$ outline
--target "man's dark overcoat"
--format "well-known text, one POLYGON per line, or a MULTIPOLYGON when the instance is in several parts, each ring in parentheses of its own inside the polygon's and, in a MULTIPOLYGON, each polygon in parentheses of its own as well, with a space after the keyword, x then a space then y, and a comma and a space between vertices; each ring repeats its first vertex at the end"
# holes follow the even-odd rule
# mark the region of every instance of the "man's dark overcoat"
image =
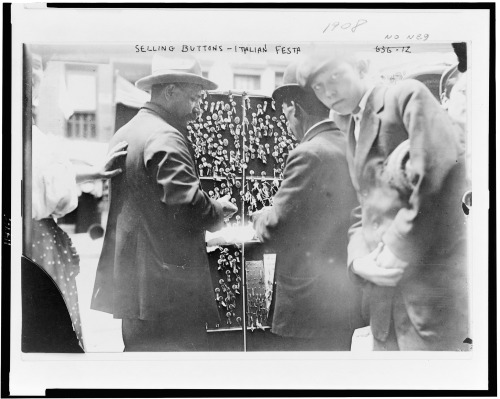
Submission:
POLYGON ((300 144, 289 155, 284 172, 284 179, 275 197, 273 206, 253 222, 260 240, 276 249, 276 287, 274 312, 272 322, 272 332, 285 337, 304 338, 332 338, 334 343, 336 335, 347 335, 349 340, 355 327, 354 312, 360 300, 356 287, 350 282, 346 272, 347 250, 347 235, 352 207, 357 205, 356 195, 350 181, 345 151, 346 139, 332 121, 324 121, 307 133, 300 144))
POLYGON ((205 329, 204 321, 219 320, 211 285, 205 241, 205 231, 220 228, 223 223, 223 213, 221 205, 207 195, 202 189, 196 170, 191 145, 187 140, 186 129, 162 108, 152 103, 147 103, 132 120, 120 129, 111 140, 110 147, 121 141, 128 141, 128 151, 122 174, 111 180, 110 197, 110 208, 103 248, 99 261, 91 308, 111 313, 117 318, 152 320, 169 319, 180 325, 192 320, 205 329))

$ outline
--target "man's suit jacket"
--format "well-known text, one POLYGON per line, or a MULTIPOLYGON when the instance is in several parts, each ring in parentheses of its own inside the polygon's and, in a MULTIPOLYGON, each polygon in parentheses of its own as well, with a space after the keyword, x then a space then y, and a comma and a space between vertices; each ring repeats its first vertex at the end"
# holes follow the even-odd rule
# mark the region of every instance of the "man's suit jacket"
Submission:
POLYGON ((351 117, 338 117, 338 123, 348 131, 347 158, 352 181, 357 191, 360 204, 360 220, 351 227, 348 251, 348 264, 352 267, 352 261, 369 253, 382 241, 399 258, 410 263, 402 279, 396 288, 383 287, 364 282, 364 302, 369 308, 370 322, 375 338, 383 342, 387 339, 392 315, 400 349, 415 350, 428 349, 437 350, 458 348, 467 336, 468 324, 467 291, 464 220, 460 207, 465 182, 463 152, 456 138, 455 128, 448 116, 424 85, 414 80, 407 80, 389 87, 377 86, 369 96, 362 118, 358 144, 353 137, 354 123, 351 117), (406 192, 377 178, 384 162, 399 144, 408 139, 410 163, 413 179, 411 192, 406 192))
POLYGON ((271 331, 284 337, 313 338, 331 337, 340 332, 352 334, 354 321, 350 319, 356 304, 356 291, 358 291, 358 307, 360 298, 359 291, 349 280, 345 268, 347 252, 347 233, 350 223, 351 208, 357 204, 355 192, 350 182, 345 154, 346 138, 332 121, 324 121, 308 133, 297 148, 289 154, 282 184, 274 198, 274 205, 255 219, 254 226, 260 239, 274 248, 277 252, 275 305, 271 331))
POLYGON ((190 318, 198 320, 217 320, 218 315, 212 291, 205 241, 205 230, 217 229, 223 225, 223 213, 221 205, 209 197, 202 189, 196 170, 191 146, 184 134, 185 128, 177 124, 174 118, 156 104, 147 103, 132 120, 115 134, 110 143, 111 147, 121 141, 128 141, 128 151, 122 174, 111 180, 111 202, 103 248, 98 266, 91 308, 111 313, 117 318, 129 318, 149 320, 168 318, 181 324, 190 318))

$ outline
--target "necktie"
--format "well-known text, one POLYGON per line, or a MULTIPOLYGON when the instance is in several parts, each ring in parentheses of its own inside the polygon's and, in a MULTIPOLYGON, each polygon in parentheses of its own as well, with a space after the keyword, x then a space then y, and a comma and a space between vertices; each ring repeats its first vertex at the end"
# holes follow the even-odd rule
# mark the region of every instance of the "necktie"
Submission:
POLYGON ((348 146, 353 157, 354 158, 357 141, 355 137, 356 123, 354 117, 354 115, 351 115, 348 134, 348 146))
POLYGON ((354 127, 354 136, 356 143, 357 143, 359 139, 360 129, 361 118, 359 113, 353 115, 354 127))

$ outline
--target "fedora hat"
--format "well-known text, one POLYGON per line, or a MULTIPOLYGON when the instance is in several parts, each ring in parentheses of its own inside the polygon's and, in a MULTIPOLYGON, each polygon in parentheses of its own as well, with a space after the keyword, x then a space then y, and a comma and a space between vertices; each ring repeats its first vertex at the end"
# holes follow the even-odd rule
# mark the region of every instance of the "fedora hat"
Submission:
POLYGON ((297 74, 298 62, 293 62, 287 66, 284 72, 283 79, 283 84, 274 90, 272 97, 276 104, 280 105, 284 102, 291 101, 298 101, 301 105, 308 113, 313 114, 321 115, 329 112, 328 108, 318 100, 315 94, 311 90, 302 88, 298 83, 297 74))
POLYGON ((155 54, 152 61, 152 74, 140 79, 135 83, 136 87, 142 90, 149 91, 153 85, 175 83, 188 83, 201 85, 204 90, 213 90, 219 87, 215 83, 203 77, 201 72, 201 68, 196 59, 187 56, 183 57, 179 56, 167 57, 155 54))

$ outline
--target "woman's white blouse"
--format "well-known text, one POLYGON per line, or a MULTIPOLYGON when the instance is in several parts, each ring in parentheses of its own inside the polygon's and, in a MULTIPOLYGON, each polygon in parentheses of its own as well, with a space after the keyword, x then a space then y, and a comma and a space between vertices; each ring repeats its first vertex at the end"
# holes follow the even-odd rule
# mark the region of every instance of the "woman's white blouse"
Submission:
POLYGON ((43 133, 34 125, 32 127, 32 218, 38 220, 50 217, 58 218, 63 216, 75 209, 78 204, 78 190, 74 168, 54 139, 43 133))

